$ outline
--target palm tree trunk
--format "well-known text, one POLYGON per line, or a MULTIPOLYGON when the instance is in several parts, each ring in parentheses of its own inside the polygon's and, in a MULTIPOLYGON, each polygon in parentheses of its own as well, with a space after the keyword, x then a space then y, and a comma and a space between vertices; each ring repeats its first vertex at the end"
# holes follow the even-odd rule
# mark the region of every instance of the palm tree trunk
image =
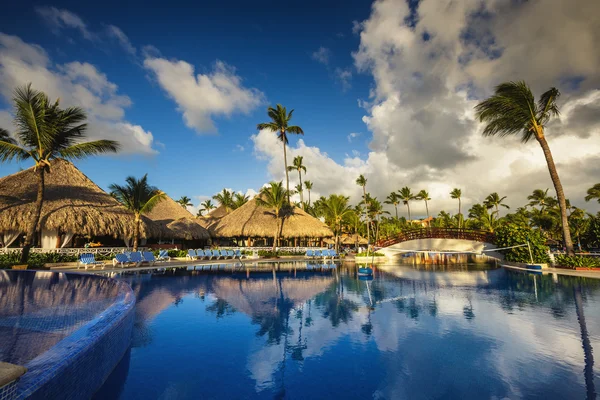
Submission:
POLYGON ((536 137, 543 150, 553 184, 556 191, 560 209, 564 245, 568 255, 574 255, 574 249, 569 228, 566 203, 564 192, 553 158, 551 151, 543 133, 537 132, 536 137))
POLYGON ((430 216, 428 208, 428 203, 426 199, 425 202, 426 208, 428 223, 427 221, 428 228, 430 225, 431 220, 430 222, 429 220, 430 216))
POLYGON ((285 138, 285 132, 282 132, 282 137, 284 153, 284 162, 286 178, 286 183, 287 195, 288 203, 290 203, 289 181, 289 176, 287 166, 287 155, 285 138))
POLYGON ((458 197, 459 206, 458 211, 458 227, 460 230, 461 226, 461 199, 462 198, 458 197))
POLYGON ((138 249, 138 245, 140 233, 140 223, 141 219, 139 215, 136 214, 135 219, 134 225, 133 246, 133 250, 135 253, 138 249))
POLYGON ((30 219, 26 234, 26 237, 23 246, 20 263, 23 264, 27 263, 29 256, 30 250, 34 243, 34 239, 37 232, 43 204, 45 188, 45 173, 44 166, 40 166, 37 171, 38 183, 38 188, 34 212, 30 219))
POLYGON ((311 197, 310 193, 311 193, 310 189, 308 189, 308 203, 310 207, 311 203, 311 197))
POLYGON ((395 211, 396 220, 398 220, 398 214, 397 205, 395 204, 394 203, 395 211))
POLYGON ((300 192, 300 197, 302 209, 304 210, 303 192, 302 180, 301 176, 301 172, 299 169, 298 173, 299 172, 300 192))
MULTIPOLYGON (((280 218, 278 217, 277 216, 276 231, 274 235, 274 239, 272 248, 272 252, 275 253, 276 251, 277 245, 278 239, 279 241, 280 223, 280 218)), ((277 215, 279 215, 279 212, 277 212, 277 215)))
POLYGON ((407 203, 408 215, 409 223, 412 223, 409 221, 412 221, 410 209, 410 206, 408 202, 407 203))
POLYGON ((367 228, 367 233, 368 247, 370 244, 370 225, 368 215, 368 206, 366 200, 366 188, 367 187, 363 186, 363 197, 365 204, 365 216, 367 228))

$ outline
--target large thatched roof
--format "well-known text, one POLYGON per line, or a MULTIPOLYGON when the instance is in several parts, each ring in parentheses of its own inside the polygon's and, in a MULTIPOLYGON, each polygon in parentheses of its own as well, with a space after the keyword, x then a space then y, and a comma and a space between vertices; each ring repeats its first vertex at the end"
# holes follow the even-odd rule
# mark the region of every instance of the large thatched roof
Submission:
POLYGON ((176 238, 189 240, 196 239, 208 239, 210 235, 207 229, 203 227, 195 217, 186 209, 176 202, 171 198, 167 196, 164 200, 160 201, 146 216, 161 227, 161 237, 168 238, 176 238))
MULTIPOLYGON (((213 235, 219 237, 271 237, 277 226, 277 221, 270 210, 257 205, 256 199, 252 199, 242 206, 223 217, 211 229, 213 235)), ((284 220, 281 232, 281 237, 287 238, 296 237, 329 237, 334 235, 327 225, 307 213, 299 208, 294 207, 290 214, 284 220)))
MULTIPOLYGON (((91 236, 111 235, 116 237, 131 236, 134 225, 134 216, 116 200, 100 188, 71 163, 65 160, 58 159, 51 161, 50 172, 45 173, 45 192, 40 224, 41 229, 56 230, 91 236)), ((37 178, 33 167, 0 179, 0 231, 12 231, 25 232, 34 209, 37 192, 37 178)), ((141 237, 147 237, 157 229, 152 222, 146 219, 142 225, 141 237)))
POLYGON ((216 225, 219 221, 219 220, 230 212, 225 206, 221 205, 214 209, 206 215, 198 218, 198 222, 204 227, 210 230, 210 228, 216 225))

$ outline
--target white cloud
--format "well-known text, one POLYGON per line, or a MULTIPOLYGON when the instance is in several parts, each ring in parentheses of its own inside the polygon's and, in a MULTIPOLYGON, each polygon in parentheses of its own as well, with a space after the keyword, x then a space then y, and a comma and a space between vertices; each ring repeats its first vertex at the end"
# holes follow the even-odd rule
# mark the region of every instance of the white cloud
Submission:
POLYGON ((235 150, 242 152, 245 151, 245 147, 239 144, 236 144, 235 150))
POLYGON ((349 89, 350 89, 351 85, 350 80, 351 82, 352 76, 352 72, 349 68, 343 69, 338 67, 334 71, 335 77, 338 82, 342 85, 342 89, 345 91, 349 89))
POLYGON ((355 132, 348 134, 347 137, 348 142, 350 142, 350 144, 353 140, 361 135, 361 133, 356 133, 355 132))
POLYGON ((77 15, 67 10, 53 7, 42 6, 35 8, 36 13, 42 17, 44 21, 48 24, 54 33, 57 34, 63 29, 73 29, 78 30, 85 39, 92 40, 96 39, 96 35, 89 31, 87 26, 83 20, 77 15))
POLYGON ((169 60, 162 58, 147 57, 144 61, 144 66, 154 74, 159 84, 177 104, 186 125, 200 133, 212 133, 216 131, 213 120, 213 116, 229 116, 236 112, 247 114, 259 105, 264 102, 264 94, 257 89, 243 87, 241 78, 237 75, 234 67, 228 65, 221 61, 216 62, 212 71, 207 74, 195 74, 194 67, 185 61, 169 60))
POLYGON ((330 61, 331 55, 331 50, 325 47, 320 46, 318 50, 312 53, 311 58, 316 61, 325 65, 328 65, 330 61))
POLYGON ((106 31, 109 37, 111 37, 117 40, 122 48, 130 55, 135 56, 136 54, 136 50, 127 36, 121 29, 113 25, 109 25, 106 27, 106 31))
POLYGON ((86 110, 88 117, 88 138, 93 139, 111 139, 119 141, 122 153, 154 154, 152 133, 124 119, 125 109, 131 105, 129 97, 118 93, 118 87, 94 66, 88 63, 76 61, 60 65, 53 64, 45 51, 39 46, 23 42, 20 38, 0 33, 0 95, 9 103, 14 88, 31 82, 34 88, 46 92, 51 99, 59 98, 62 106, 79 106, 86 110))

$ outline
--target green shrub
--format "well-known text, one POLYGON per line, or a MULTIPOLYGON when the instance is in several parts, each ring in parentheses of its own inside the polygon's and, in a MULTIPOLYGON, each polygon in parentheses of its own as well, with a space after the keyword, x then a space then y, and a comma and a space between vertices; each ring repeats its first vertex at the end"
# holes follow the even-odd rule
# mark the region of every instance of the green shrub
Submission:
MULTIPOLYGON (((529 240, 534 263, 545 263, 549 262, 548 252, 549 248, 545 245, 546 240, 538 230, 533 230, 528 227, 513 225, 515 224, 505 224, 498 228, 495 233, 496 237, 496 246, 500 248, 526 244, 529 240)), ((526 263, 531 263, 530 254, 527 245, 521 247, 499 251, 504 254, 507 261, 526 263)))
POLYGON ((583 256, 575 255, 577 256, 560 255, 556 255, 555 259, 556 261, 556 265, 558 266, 574 268, 578 267, 583 268, 600 268, 600 258, 593 257, 589 256, 583 256))
POLYGON ((378 252, 365 252, 367 251, 356 254, 356 257, 373 257, 373 256, 377 257, 381 257, 385 256, 385 254, 378 252))

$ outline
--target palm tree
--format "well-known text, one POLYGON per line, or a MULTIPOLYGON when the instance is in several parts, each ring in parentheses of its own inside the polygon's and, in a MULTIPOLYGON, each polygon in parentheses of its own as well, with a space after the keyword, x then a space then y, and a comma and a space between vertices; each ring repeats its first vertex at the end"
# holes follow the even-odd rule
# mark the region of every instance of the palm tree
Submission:
POLYGON ((380 223, 379 221, 381 216, 385 214, 389 214, 389 212, 383 210, 383 207, 380 201, 377 200, 377 198, 370 198, 369 201, 369 208, 368 212, 371 220, 375 221, 376 227, 374 234, 376 244, 379 239, 379 227, 380 223))
POLYGON ((370 242, 370 222, 368 216, 366 212, 368 205, 366 204, 367 200, 366 188, 367 180, 364 176, 364 175, 361 174, 356 180, 357 185, 362 187, 363 189, 363 200, 365 203, 365 217, 367 229, 367 238, 369 244, 370 242))
POLYGON ((597 183, 592 187, 587 190, 587 194, 585 197, 585 201, 588 202, 593 199, 596 199, 600 204, 600 183, 597 183))
POLYGON ((400 202, 400 198, 396 192, 391 192, 383 203, 393 205, 395 209, 395 214, 397 220, 398 218, 398 212, 397 207, 400 202))
POLYGON ((44 92, 33 90, 30 84, 15 89, 13 98, 15 119, 13 120, 17 128, 14 140, 5 129, 0 136, 0 163, 14 160, 20 161, 32 158, 38 182, 36 201, 34 210, 30 217, 21 256, 21 263, 26 263, 38 228, 44 200, 45 186, 45 173, 51 173, 50 161, 57 158, 64 158, 72 160, 82 159, 88 156, 118 151, 119 146, 116 141, 108 140, 101 140, 85 142, 87 124, 85 111, 78 107, 69 107, 63 110, 59 106, 59 101, 52 103, 44 92))
POLYGON ((177 202, 179 204, 184 208, 187 209, 188 205, 189 207, 193 206, 193 205, 190 198, 186 196, 182 196, 177 202))
POLYGON ((212 203, 213 202, 209 199, 200 204, 201 209, 200 210, 200 211, 210 213, 210 211, 216 208, 216 206, 212 203))
POLYGON ((462 193, 461 189, 457 188, 454 188, 450 193, 451 198, 454 199, 458 199, 459 206, 458 209, 459 220, 459 224, 458 228, 460 229, 460 225, 461 205, 461 199, 462 193))
POLYGON ((305 134, 300 126, 290 126, 289 123, 292 118, 293 108, 288 114, 285 107, 283 107, 277 103, 276 108, 270 107, 268 108, 267 113, 271 120, 270 122, 256 124, 258 130, 263 130, 267 129, 278 134, 278 139, 283 143, 284 157, 284 163, 286 178, 286 193, 288 197, 288 204, 289 202, 289 180, 287 160, 287 154, 286 147, 288 143, 288 133, 295 134, 305 134))
POLYGON ((417 198, 418 200, 422 200, 425 202, 427 217, 428 221, 430 217, 428 206, 428 201, 432 200, 431 199, 429 196, 429 194, 426 190, 422 190, 417 194, 417 198))
POLYGON ((339 236, 341 232, 341 228, 342 220, 353 211, 348 203, 349 199, 347 196, 332 194, 321 203, 320 206, 324 215, 326 220, 334 232, 335 236, 335 243, 336 251, 339 251, 339 236))
POLYGON ((241 193, 235 193, 233 200, 233 209, 237 209, 245 204, 249 201, 249 197, 241 193))
POLYGON ((111 184, 109 187, 111 194, 129 210, 133 212, 135 216, 133 239, 133 251, 137 251, 140 233, 141 216, 149 212, 161 201, 166 198, 166 194, 155 187, 148 184, 147 178, 147 173, 139 180, 132 176, 126 177, 126 185, 122 186, 117 184, 111 184))
POLYGON ((478 104, 475 108, 477 115, 481 122, 487 123, 482 133, 485 137, 498 135, 502 137, 510 135, 521 134, 521 142, 525 143, 535 138, 542 148, 559 203, 564 244, 568 255, 574 255, 574 250, 569 227, 565 194, 549 146, 545 137, 545 126, 551 117, 560 115, 556 101, 560 94, 557 88, 551 88, 541 95, 537 103, 528 85, 523 81, 502 83, 496 87, 494 95, 478 104))
POLYGON ((495 212, 498 218, 499 214, 499 208, 500 206, 504 207, 507 209, 511 208, 509 206, 503 203, 503 201, 508 197, 506 196, 500 197, 498 193, 494 192, 487 196, 485 200, 484 199, 484 204, 487 209, 495 208, 495 212))
POLYGON ((306 189, 308 192, 308 204, 310 207, 311 203, 311 196, 310 198, 311 191, 313 187, 313 183, 312 182, 307 180, 307 181, 304 182, 304 185, 306 189))
POLYGON ((272 210, 270 214, 277 220, 276 227, 273 237, 274 238, 272 251, 275 252, 279 240, 279 236, 282 228, 282 223, 284 216, 284 210, 290 201, 286 202, 287 194, 281 182, 270 182, 269 185, 262 188, 259 194, 256 198, 257 205, 263 207, 268 208, 272 210))
POLYGON ((303 170, 306 175, 306 168, 303 164, 303 157, 301 156, 297 156, 293 159, 293 163, 292 165, 287 167, 288 172, 289 171, 294 171, 294 170, 298 171, 299 177, 299 183, 296 187, 296 189, 300 195, 300 201, 303 206, 304 202, 303 195, 302 176, 302 172, 303 170))
POLYGON ((544 190, 540 189, 535 189, 532 193, 532 195, 530 195, 526 198, 531 201, 527 204, 532 207, 535 206, 539 206, 542 210, 547 206, 548 206, 549 199, 551 199, 547 194, 549 189, 544 190))
POLYGON ((203 214, 205 211, 205 210, 201 208, 199 209, 198 210, 196 216, 198 218, 203 216, 203 214))
POLYGON ((223 189, 223 190, 215 195, 212 196, 212 199, 216 201, 228 211, 230 211, 235 208, 234 201, 234 194, 233 192, 226 189, 223 189))
POLYGON ((412 193, 410 188, 408 187, 403 187, 399 192, 399 196, 403 203, 407 206, 408 212, 408 216, 409 224, 412 220, 411 217, 410 206, 409 202, 416 199, 417 197, 412 193))

